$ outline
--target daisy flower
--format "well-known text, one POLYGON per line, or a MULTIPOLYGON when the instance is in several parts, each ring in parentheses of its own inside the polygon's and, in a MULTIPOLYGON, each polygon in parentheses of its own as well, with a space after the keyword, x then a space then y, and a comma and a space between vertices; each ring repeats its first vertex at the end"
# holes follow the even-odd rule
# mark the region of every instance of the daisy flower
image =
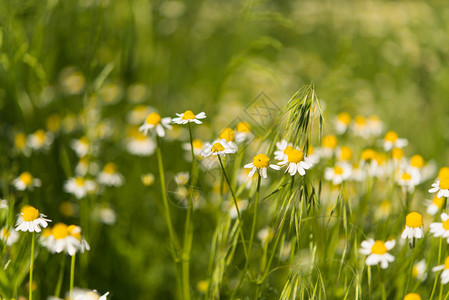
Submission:
POLYGON ((28 190, 33 190, 34 187, 39 187, 41 186, 41 182, 39 179, 35 178, 34 179, 30 172, 23 172, 18 176, 20 177, 15 178, 12 183, 16 189, 21 191, 28 190))
POLYGON ((127 150, 130 154, 139 156, 143 157, 152 155, 156 149, 156 143, 149 137, 143 134, 135 128, 130 128, 128 131, 126 140, 125 141, 127 150))
POLYGON ((39 238, 39 243, 43 246, 47 248, 49 252, 54 253, 51 247, 51 246, 54 241, 53 237, 52 236, 52 232, 51 228, 48 227, 43 229, 41 234, 39 238))
POLYGON ((351 165, 343 163, 340 163, 333 167, 330 167, 325 169, 324 178, 329 181, 332 181, 333 186, 334 185, 338 185, 345 181, 349 179, 351 175, 351 165))
POLYGON ((427 200, 426 203, 427 209, 427 213, 433 216, 434 215, 441 209, 444 203, 444 199, 436 196, 432 199, 434 200, 427 200))
POLYGON ((405 295, 403 299, 404 300, 420 300, 422 299, 419 294, 414 293, 410 293, 406 295, 405 295))
POLYGON ((336 152, 337 160, 343 162, 348 162, 352 159, 353 153, 350 147, 346 146, 342 146, 338 148, 336 152))
POLYGON ((146 118, 144 124, 139 127, 139 131, 143 132, 143 134, 147 135, 149 130, 155 130, 157 135, 161 137, 165 137, 165 132, 164 128, 170 129, 173 127, 169 124, 171 123, 171 118, 169 117, 161 118, 161 116, 157 113, 154 112, 149 114, 146 118))
POLYGON ((153 174, 149 173, 145 174, 144 173, 141 177, 141 179, 142 183, 146 186, 151 186, 154 182, 155 176, 153 174))
POLYGON ((393 166, 394 169, 399 168, 405 168, 407 165, 406 159, 405 159, 403 150, 400 148, 393 148, 391 152, 391 154, 393 166))
POLYGON ((333 156, 336 150, 338 142, 338 139, 333 135, 329 135, 322 138, 322 146, 320 150, 320 154, 322 157, 329 158, 333 156))
POLYGON ((251 132, 251 127, 249 123, 244 121, 240 122, 239 122, 236 127, 235 139, 237 143, 242 143, 242 142, 250 140, 253 136, 253 135, 251 132))
POLYGON ((51 222, 51 220, 47 219, 45 214, 40 214, 38 210, 32 206, 26 205, 21 209, 21 213, 18 215, 18 219, 16 223, 16 230, 18 231, 41 232, 41 227, 44 228, 48 226, 48 222, 51 222))
POLYGON ((98 221, 107 225, 112 225, 116 223, 117 217, 116 212, 111 207, 107 206, 98 206, 93 210, 92 215, 94 219, 98 220, 98 221))
POLYGON ((335 127, 337 134, 341 134, 345 133, 347 129, 351 122, 351 116, 346 112, 341 112, 341 113, 337 115, 334 121, 335 127))
POLYGON ((449 167, 442 167, 439 171, 438 175, 438 179, 449 178, 449 167))
POLYGON ((367 126, 369 130, 371 136, 378 136, 382 133, 383 129, 383 124, 379 117, 373 115, 369 117, 367 121, 367 126))
POLYGON ((16 229, 3 227, 0 232, 0 238, 7 246, 11 246, 15 243, 16 243, 19 238, 19 233, 15 230, 16 229))
POLYGON ((14 145, 17 150, 22 153, 26 156, 29 156, 31 152, 29 147, 27 144, 27 138, 25 134, 21 132, 18 132, 14 137, 14 145))
POLYGON ((262 175, 263 178, 267 178, 267 168, 269 167, 276 170, 280 170, 280 168, 278 165, 270 164, 270 159, 264 154, 260 153, 253 158, 253 162, 248 164, 244 165, 244 168, 252 169, 251 170, 247 176, 252 177, 257 170, 261 176, 262 175))
POLYGON ((410 158, 409 165, 410 167, 419 171, 424 167, 425 163, 423 157, 420 155, 414 155, 410 158))
POLYGON ((442 223, 436 222, 430 224, 430 231, 434 236, 435 237, 441 237, 447 239, 447 243, 449 243, 449 215, 445 213, 442 213, 441 216, 442 223))
POLYGON ((414 264, 412 271, 412 276, 420 281, 424 281, 426 279, 427 275, 426 271, 427 267, 427 265, 424 259, 414 264))
POLYGON ((409 193, 413 192, 416 186, 420 183, 421 179, 420 173, 416 171, 410 170, 401 170, 397 172, 397 176, 396 180, 399 185, 404 189, 402 190, 407 190, 409 193))
POLYGON ((312 161, 306 157, 304 155, 302 151, 298 149, 294 149, 290 151, 289 151, 286 157, 284 157, 284 160, 278 163, 278 165, 283 166, 287 165, 286 171, 284 172, 289 172, 290 175, 293 176, 297 173, 299 173, 302 177, 306 174, 305 170, 310 169, 313 165, 312 161))
POLYGON ((28 136, 27 140, 27 144, 31 149, 36 150, 46 150, 49 148, 53 141, 53 134, 49 132, 46 132, 42 129, 40 129, 29 135, 28 136))
POLYGON ((319 156, 315 151, 314 147, 311 145, 308 146, 307 156, 312 164, 314 165, 318 163, 319 161, 319 156))
POLYGON ((96 290, 90 290, 86 289, 74 288, 71 294, 71 296, 69 291, 66 297, 67 299, 80 300, 107 300, 107 296, 109 295, 109 291, 101 296, 100 295, 96 290))
POLYGON ((215 140, 212 144, 208 143, 204 146, 204 151, 200 154, 205 157, 209 157, 211 155, 224 155, 233 153, 237 152, 235 151, 237 150, 224 139, 215 140))
POLYGON ((441 265, 433 267, 432 270, 433 271, 435 272, 443 270, 443 271, 441 274, 441 284, 443 284, 443 285, 449 282, 449 258, 448 256, 445 260, 444 265, 441 265))
POLYGON ((438 192, 437 197, 441 198, 442 197, 449 197, 449 177, 446 177, 439 180, 432 184, 432 188, 428 190, 431 194, 432 193, 438 192))
POLYGON ((419 239, 423 237, 424 236, 423 227, 423 219, 421 214, 416 212, 410 212, 406 217, 406 225, 404 230, 402 233, 401 237, 404 239, 415 239, 413 238, 419 239))
POLYGON ((407 146, 408 142, 406 139, 399 138, 396 132, 392 131, 388 131, 385 136, 383 142, 383 147, 385 151, 389 151, 393 149, 394 147, 399 148, 405 148, 403 147, 407 146))
POLYGON ((89 150, 89 141, 86 136, 83 136, 79 139, 73 139, 71 142, 71 148, 74 150, 78 157, 83 157, 88 154, 89 150))
POLYGON ((232 147, 236 152, 238 148, 237 146, 234 142, 235 138, 235 131, 230 128, 226 128, 222 130, 219 135, 219 139, 223 139, 228 143, 229 147, 232 147))
POLYGON ((74 178, 70 178, 65 182, 64 186, 64 190, 69 193, 73 194, 77 199, 80 199, 84 197, 90 192, 94 191, 96 188, 96 184, 94 181, 86 179, 82 177, 72 177, 74 178))
POLYGON ((358 251, 362 254, 368 256, 365 263, 369 266, 379 264, 382 269, 386 269, 388 266, 388 264, 394 261, 394 257, 387 252, 395 246, 395 240, 392 240, 385 242, 379 240, 375 241, 373 239, 369 239, 362 242, 361 244, 362 248, 358 251))
POLYGON ((82 177, 89 173, 90 174, 94 175, 98 173, 99 169, 99 167, 97 163, 90 160, 92 159, 87 155, 85 156, 80 158, 79 162, 78 163, 75 168, 75 174, 82 177))
POLYGON ((360 115, 359 115, 355 117, 353 122, 351 126, 353 132, 355 136, 359 136, 365 139, 369 138, 371 134, 370 127, 368 126, 366 118, 360 115))
POLYGON ((281 140, 280 142, 276 142, 276 146, 278 150, 274 152, 275 159, 279 161, 283 161, 287 156, 288 152, 289 152, 294 149, 292 144, 287 142, 286 140, 281 140))
POLYGON ((183 149, 187 151, 188 151, 186 157, 187 160, 191 160, 191 146, 193 145, 193 151, 196 158, 201 157, 201 153, 203 150, 203 143, 202 141, 198 139, 194 139, 192 142, 192 145, 189 143, 184 143, 182 146, 183 149))
POLYGON ((113 186, 117 187, 122 185, 124 180, 123 177, 118 171, 117 165, 115 163, 109 162, 103 168, 102 172, 98 175, 97 179, 99 183, 108 186, 113 186))
POLYGON ((178 124, 186 124, 192 122, 196 123, 197 124, 202 124, 202 121, 198 120, 206 118, 206 114, 204 112, 200 112, 200 113, 196 115, 190 110, 188 110, 183 113, 180 114, 178 113, 175 114, 179 117, 172 119, 172 122, 178 124))
POLYGON ((63 223, 56 223, 51 230, 51 237, 46 241, 46 246, 51 253, 56 253, 67 252, 71 256, 75 255, 79 246, 79 241, 75 237, 71 236, 67 225, 63 223))
POLYGON ((189 172, 178 172, 174 177, 174 179, 178 186, 179 185, 187 185, 189 181, 190 177, 189 172))

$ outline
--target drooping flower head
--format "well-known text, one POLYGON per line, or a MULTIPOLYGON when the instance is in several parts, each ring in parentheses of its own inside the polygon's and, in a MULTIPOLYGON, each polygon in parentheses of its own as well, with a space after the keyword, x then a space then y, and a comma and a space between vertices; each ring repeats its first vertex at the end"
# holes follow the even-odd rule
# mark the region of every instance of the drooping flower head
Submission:
POLYGON ((40 213, 37 209, 30 205, 26 205, 21 209, 21 213, 18 215, 18 219, 16 225, 16 230, 20 231, 39 232, 41 231, 41 227, 44 228, 48 226, 48 222, 51 222, 51 220, 47 219, 45 215, 40 213))
POLYGON ((421 214, 417 212, 410 212, 406 217, 406 225, 404 230, 402 233, 401 237, 404 239, 409 238, 407 239, 411 239, 415 238, 418 239, 423 238, 424 234, 423 229, 423 219, 421 214))

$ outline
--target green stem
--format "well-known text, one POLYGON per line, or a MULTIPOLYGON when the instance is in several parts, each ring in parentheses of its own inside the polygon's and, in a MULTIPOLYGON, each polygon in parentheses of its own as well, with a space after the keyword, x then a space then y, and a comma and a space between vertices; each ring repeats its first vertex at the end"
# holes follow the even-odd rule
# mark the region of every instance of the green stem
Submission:
POLYGON ((63 252, 62 256, 62 260, 61 263, 60 270, 57 283, 55 290, 54 295, 59 298, 62 285, 64 274, 65 264, 66 256, 63 252))
POLYGON ((381 286, 382 300, 386 300, 386 295, 385 282, 384 277, 382 271, 379 266, 378 266, 381 283, 381 286))
MULTIPOLYGON (((435 278, 434 283, 431 294, 430 299, 431 300, 432 300, 436 289, 436 285, 438 280, 439 273, 438 272, 435 278)), ((440 237, 439 249, 438 254, 438 265, 440 265, 441 254, 442 246, 442 237, 440 237)))
MULTIPOLYGON (((407 281, 405 289, 403 294, 403 298, 405 296, 408 290, 409 285, 412 277, 414 264, 415 260, 415 256, 414 247, 413 247, 411 251, 412 251, 412 258, 410 264, 410 270, 409 272, 407 281)), ((416 246, 415 245, 415 238, 413 238, 413 246, 416 246)))
POLYGON ((254 209, 253 220, 250 238, 248 252, 249 258, 251 255, 252 246, 253 242, 255 233, 255 231, 257 220, 257 214, 258 204, 260 191, 260 187, 261 177, 259 173, 257 184, 256 197, 254 205, 254 209))
POLYGON ((33 275, 34 261, 34 257, 35 239, 35 233, 34 230, 32 234, 31 249, 30 261, 29 286, 29 300, 32 300, 33 288, 33 275))
POLYGON ((217 154, 221 168, 226 181, 229 187, 234 203, 238 215, 239 225, 239 230, 242 241, 242 244, 244 249, 244 253, 247 260, 248 260, 248 254, 242 229, 242 226, 243 222, 236 198, 234 191, 231 185, 231 183, 228 177, 224 168, 222 160, 219 154, 218 156, 217 154))
POLYGON ((167 224, 172 247, 172 251, 175 250, 173 253, 176 258, 177 254, 174 253, 179 253, 180 248, 178 240, 176 237, 173 227, 169 208, 166 190, 165 180, 165 176, 162 157, 159 138, 156 134, 157 146, 157 156, 159 173, 162 197, 164 209, 164 215, 167 224))
POLYGON ((70 295, 70 299, 73 299, 72 295, 73 291, 74 283, 75 267, 75 263, 76 255, 75 253, 71 258, 70 278, 70 289, 69 291, 70 295))

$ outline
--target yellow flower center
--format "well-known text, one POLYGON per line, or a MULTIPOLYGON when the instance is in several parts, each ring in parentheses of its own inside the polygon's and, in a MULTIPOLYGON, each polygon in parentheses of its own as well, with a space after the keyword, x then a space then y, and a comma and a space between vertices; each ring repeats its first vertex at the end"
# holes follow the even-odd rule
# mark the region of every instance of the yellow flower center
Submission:
POLYGON ((89 300, 98 300, 99 298, 99 296, 93 292, 88 292, 84 297, 84 299, 89 300))
POLYGON ((160 123, 161 120, 161 116, 157 113, 153 112, 148 115, 146 119, 146 123, 154 126, 160 123))
POLYGON ((380 122, 380 120, 378 116, 374 115, 373 115, 369 117, 369 121, 374 122, 380 122))
POLYGON ((348 113, 344 112, 343 112, 339 114, 338 113, 337 119, 341 122, 346 125, 350 125, 349 124, 351 121, 351 117, 348 113))
POLYGON ((254 157, 253 161, 253 165, 257 168, 265 168, 269 166, 269 163, 270 159, 264 154, 258 154, 258 155, 254 157))
POLYGON ((323 138, 322 144, 324 147, 334 149, 337 145, 338 142, 337 138, 333 135, 328 135, 323 138))
POLYGON ((313 146, 309 145, 308 150, 308 156, 312 155, 314 153, 314 149, 313 146))
POLYGON ((103 171, 108 174, 113 174, 117 172, 117 165, 115 163, 109 162, 111 163, 108 163, 104 166, 103 171))
POLYGON ((237 123, 236 130, 237 132, 248 133, 251 131, 251 127, 249 123, 244 121, 237 123))
POLYGON ((31 206, 27 205, 22 208, 21 213, 24 220, 25 221, 27 222, 35 220, 39 218, 39 211, 35 208, 31 206))
POLYGON ((303 157, 303 152, 297 149, 293 149, 287 154, 288 156, 288 161, 292 163, 298 163, 303 160, 304 155, 303 157))
POLYGON ((386 253, 387 253, 387 249, 384 242, 382 241, 375 241, 371 249, 371 253, 374 254, 382 255, 386 253))
POLYGON ((439 172, 438 174, 438 178, 442 179, 443 178, 449 178, 449 167, 442 167, 439 172))
POLYGON ((393 131, 388 131, 390 132, 387 132, 384 139, 386 140, 384 141, 388 141, 394 143, 398 138, 398 137, 397 133, 393 131))
POLYGON ((423 167, 424 163, 423 157, 420 155, 415 155, 411 157, 410 162, 411 166, 418 168, 419 168, 423 167))
POLYGON ((449 230, 449 219, 447 220, 442 222, 442 226, 444 230, 449 230))
POLYGON ((407 181, 411 180, 411 178, 412 178, 410 174, 406 172, 405 172, 401 175, 401 179, 407 181))
POLYGON ((375 159, 378 165, 380 165, 387 161, 387 157, 386 154, 382 153, 378 153, 378 155, 377 153, 375 159))
MULTIPOLYGON (((410 293, 406 295, 403 300, 421 300, 421 299, 420 295, 419 295, 415 293, 410 293)), ((416 276, 417 278, 417 275, 416 276)))
POLYGON ((15 145, 19 150, 24 148, 26 144, 26 135, 23 133, 19 133, 15 136, 14 141, 15 145))
POLYGON ((449 258, 448 256, 445 260, 445 265, 444 263, 445 269, 449 269, 449 258))
POLYGON ((444 202, 443 198, 438 198, 436 195, 432 201, 432 203, 436 205, 439 208, 441 208, 443 204, 443 200, 444 202))
POLYGON ((85 182, 85 179, 81 177, 76 177, 75 180, 76 185, 79 186, 83 186, 85 182))
POLYGON ((195 119, 195 115, 194 114, 191 110, 186 110, 188 111, 185 111, 182 117, 182 119, 186 120, 190 120, 195 119))
POLYGON ((69 225, 67 228, 68 233, 72 236, 79 240, 81 240, 81 228, 79 226, 75 225, 69 225))
POLYGON ((52 232, 52 231, 48 226, 46 229, 45 227, 42 231, 42 234, 40 234, 44 237, 46 237, 46 238, 51 236, 52 232))
POLYGON ((283 152, 283 153, 287 155, 293 150, 295 149, 291 146, 287 146, 283 152))
POLYGON ((62 223, 57 223, 52 229, 52 234, 55 240, 62 239, 68 236, 69 233, 67 225, 66 225, 62 223))
POLYGON ((393 148, 392 153, 392 157, 397 160, 400 160, 404 155, 403 150, 399 148, 393 148))
POLYGON ((374 159, 376 156, 376 152, 374 150, 370 149, 367 149, 363 151, 361 155, 362 160, 366 161, 374 159))
POLYGON ((216 153, 219 152, 223 151, 225 150, 224 146, 220 143, 214 143, 211 149, 211 151, 216 153))
POLYGON ((201 140, 197 139, 196 139, 192 141, 193 148, 196 149, 201 149, 203 146, 203 142, 201 140))
POLYGON ((414 228, 423 226, 423 220, 422 215, 416 212, 410 212, 406 217, 406 226, 414 228))
POLYGON ((34 133, 34 135, 38 140, 41 144, 42 143, 45 141, 46 134, 44 130, 40 129, 38 130, 34 133))
POLYGON ((334 174, 339 175, 343 174, 343 169, 341 167, 337 166, 335 166, 334 169, 334 174))
POLYGON ((340 159, 344 161, 349 161, 352 157, 352 151, 349 147, 345 146, 342 146, 340 149, 340 159))
POLYGON ((20 182, 21 180, 26 186, 30 186, 32 184, 33 180, 33 179, 32 175, 28 172, 24 172, 19 175, 20 182))
POLYGON ((442 189, 447 189, 445 190, 449 189, 449 177, 447 177, 442 179, 441 179, 439 183, 439 188, 442 189))
POLYGON ((88 145, 89 142, 87 138, 88 137, 82 136, 79 140, 80 143, 84 145, 88 145))
POLYGON ((360 126, 364 126, 366 124, 366 120, 365 117, 358 115, 360 116, 356 116, 354 119, 354 123, 355 121, 356 125, 360 126))
POLYGON ((220 132, 219 137, 221 139, 225 139, 227 142, 234 141, 235 135, 234 131, 230 128, 225 128, 220 132))

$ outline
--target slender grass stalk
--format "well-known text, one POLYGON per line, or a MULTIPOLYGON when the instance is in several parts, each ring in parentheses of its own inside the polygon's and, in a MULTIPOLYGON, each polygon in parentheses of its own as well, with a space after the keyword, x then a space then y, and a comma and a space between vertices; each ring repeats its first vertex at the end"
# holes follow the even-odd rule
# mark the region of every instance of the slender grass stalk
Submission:
POLYGON ((66 256, 63 252, 60 268, 60 270, 57 283, 55 289, 54 295, 59 298, 62 285, 63 281, 64 273, 65 266, 66 256))
POLYGON ((33 275, 34 261, 34 257, 35 239, 35 233, 33 230, 32 234, 31 249, 30 262, 29 281, 29 300, 32 300, 33 292, 33 275))
POLYGON ((384 275, 381 269, 380 270, 380 266, 378 266, 378 268, 381 284, 381 290, 382 300, 386 300, 387 299, 386 295, 386 291, 385 284, 384 275))
MULTIPOLYGON (((431 294, 430 299, 431 300, 432 300, 436 289, 436 285, 438 280, 439 274, 440 273, 437 273, 435 278, 431 294)), ((442 242, 443 238, 441 236, 440 239, 438 255, 438 261, 437 265, 440 265, 441 257, 442 246, 442 242)))
POLYGON ((73 290, 74 284, 75 268, 76 254, 74 254, 71 258, 70 276, 70 289, 69 291, 70 295, 70 299, 73 299, 73 290))
POLYGON ((158 167, 160 180, 162 200, 163 200, 164 214, 165 219, 167 224, 171 243, 172 249, 172 253, 177 261, 177 256, 180 251, 180 246, 177 238, 173 228, 167 196, 165 181, 165 174, 164 170, 162 157, 159 137, 156 134, 157 146, 157 151, 156 149, 157 155, 158 167))
POLYGON ((217 154, 221 168, 226 181, 229 187, 234 203, 238 215, 239 225, 239 230, 242 241, 242 244, 244 249, 244 253, 247 260, 248 260, 248 253, 242 229, 241 230, 243 222, 240 211, 238 207, 237 199, 236 198, 235 193, 231 185, 231 183, 227 175, 221 158, 219 154, 218 156, 217 154))
MULTIPOLYGON (((414 265, 415 259, 416 254, 415 256, 416 251, 414 246, 411 250, 412 252, 410 264, 410 268, 409 272, 405 289, 403 294, 403 298, 405 296, 408 290, 410 282, 412 277, 414 265)), ((415 239, 413 236, 413 246, 415 243, 415 239)))
POLYGON ((252 247, 254 239, 255 231, 257 220, 257 212, 259 199, 260 191, 261 176, 259 173, 258 177, 256 193, 256 196, 254 204, 254 209, 252 226, 250 238, 249 242, 248 253, 249 258, 251 255, 252 247))

